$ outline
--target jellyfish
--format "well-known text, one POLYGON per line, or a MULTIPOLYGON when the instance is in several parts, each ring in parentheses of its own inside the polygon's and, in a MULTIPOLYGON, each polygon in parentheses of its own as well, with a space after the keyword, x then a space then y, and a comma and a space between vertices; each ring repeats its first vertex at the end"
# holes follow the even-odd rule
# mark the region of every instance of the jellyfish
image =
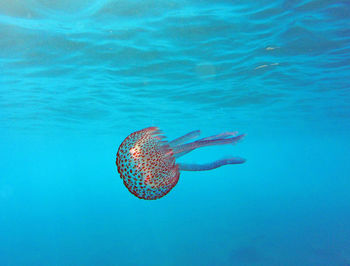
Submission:
POLYGON ((135 132, 131 134, 123 141, 118 150, 117 154, 116 163, 120 176, 123 180, 124 184, 130 192, 140 199, 151 200, 159 199, 169 193, 172 188, 177 184, 180 175, 180 171, 202 171, 214 169, 229 164, 240 164, 245 162, 245 159, 237 157, 230 157, 205 164, 196 164, 176 163, 176 159, 198 148, 206 146, 216 145, 235 144, 244 137, 244 134, 238 135, 237 132, 227 132, 190 142, 188 142, 200 136, 200 130, 193 131, 183 136, 169 142, 165 140, 165 137, 157 127, 150 127, 135 132))

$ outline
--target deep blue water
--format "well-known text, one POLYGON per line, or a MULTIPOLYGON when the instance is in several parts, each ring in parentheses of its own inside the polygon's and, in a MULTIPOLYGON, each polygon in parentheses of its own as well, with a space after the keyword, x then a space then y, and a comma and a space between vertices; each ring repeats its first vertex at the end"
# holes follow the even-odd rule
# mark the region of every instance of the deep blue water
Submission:
POLYGON ((148 1, 76 0, 0 0, 0 265, 126 265, 135 266, 220 265, 350 265, 350 2, 322 0, 234 1, 210 1, 152 0, 148 1), (128 134, 149 126, 157 126, 171 139, 200 128, 203 137, 226 131, 237 131, 248 134, 243 141, 233 146, 219 146, 204 148, 180 158, 184 162, 208 162, 230 155, 247 158, 246 164, 226 166, 207 172, 183 172, 177 185, 168 195, 155 201, 140 200, 127 191, 117 172, 115 158, 118 147, 128 134))

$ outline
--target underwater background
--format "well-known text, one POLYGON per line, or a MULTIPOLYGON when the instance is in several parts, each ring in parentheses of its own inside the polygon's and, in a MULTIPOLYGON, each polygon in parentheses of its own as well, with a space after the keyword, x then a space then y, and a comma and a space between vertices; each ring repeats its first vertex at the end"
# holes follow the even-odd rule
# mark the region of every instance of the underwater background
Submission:
POLYGON ((114 0, 0 0, 0 265, 210 265, 350 265, 350 1, 300 0, 257 1, 253 0, 222 1, 152 0, 146 1, 114 0), (215 170, 202 172, 182 172, 178 183, 168 195, 155 201, 140 200, 131 194, 122 183, 115 164, 117 149, 126 136, 133 132, 151 126, 158 126, 170 140, 200 128, 204 137, 227 131, 238 131, 248 135, 236 145, 203 148, 181 158, 183 162, 205 163, 231 155, 248 159, 244 164, 224 166, 215 170))

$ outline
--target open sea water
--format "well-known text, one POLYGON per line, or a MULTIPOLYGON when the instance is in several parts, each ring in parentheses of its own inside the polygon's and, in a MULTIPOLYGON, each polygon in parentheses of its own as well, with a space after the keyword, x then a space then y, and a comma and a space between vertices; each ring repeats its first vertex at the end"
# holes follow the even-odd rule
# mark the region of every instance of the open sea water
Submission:
POLYGON ((350 1, 310 0, 234 0, 228 1, 138 0, 0 0, 0 265, 55 265, 188 266, 271 265, 350 265, 350 1), (139 200, 125 188, 115 165, 116 153, 121 142, 131 133, 150 126, 158 126, 170 140, 200 128, 203 137, 236 130, 247 135, 239 144, 202 148, 181 158, 180 162, 207 163, 231 155, 246 158, 245 164, 223 166, 215 170, 202 172, 182 172, 178 183, 168 195, 155 201, 139 200))

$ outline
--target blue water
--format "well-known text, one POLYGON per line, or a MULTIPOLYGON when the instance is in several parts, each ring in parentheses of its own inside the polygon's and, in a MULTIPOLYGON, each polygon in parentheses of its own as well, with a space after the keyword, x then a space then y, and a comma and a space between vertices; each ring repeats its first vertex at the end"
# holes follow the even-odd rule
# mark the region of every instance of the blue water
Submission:
POLYGON ((223 265, 350 265, 350 2, 318 0, 236 1, 219 1, 153 0, 146 1, 78 0, 0 0, 0 265, 128 265, 132 266, 223 265), (150 126, 159 126, 169 140, 200 128, 203 137, 226 131, 237 131, 247 134, 244 140, 233 146, 219 146, 204 148, 184 156, 180 161, 203 163, 231 155, 246 158, 246 164, 226 166, 207 172, 182 172, 178 184, 168 195, 153 202, 137 199, 125 188, 115 166, 115 158, 118 147, 125 137, 135 131, 150 126))

